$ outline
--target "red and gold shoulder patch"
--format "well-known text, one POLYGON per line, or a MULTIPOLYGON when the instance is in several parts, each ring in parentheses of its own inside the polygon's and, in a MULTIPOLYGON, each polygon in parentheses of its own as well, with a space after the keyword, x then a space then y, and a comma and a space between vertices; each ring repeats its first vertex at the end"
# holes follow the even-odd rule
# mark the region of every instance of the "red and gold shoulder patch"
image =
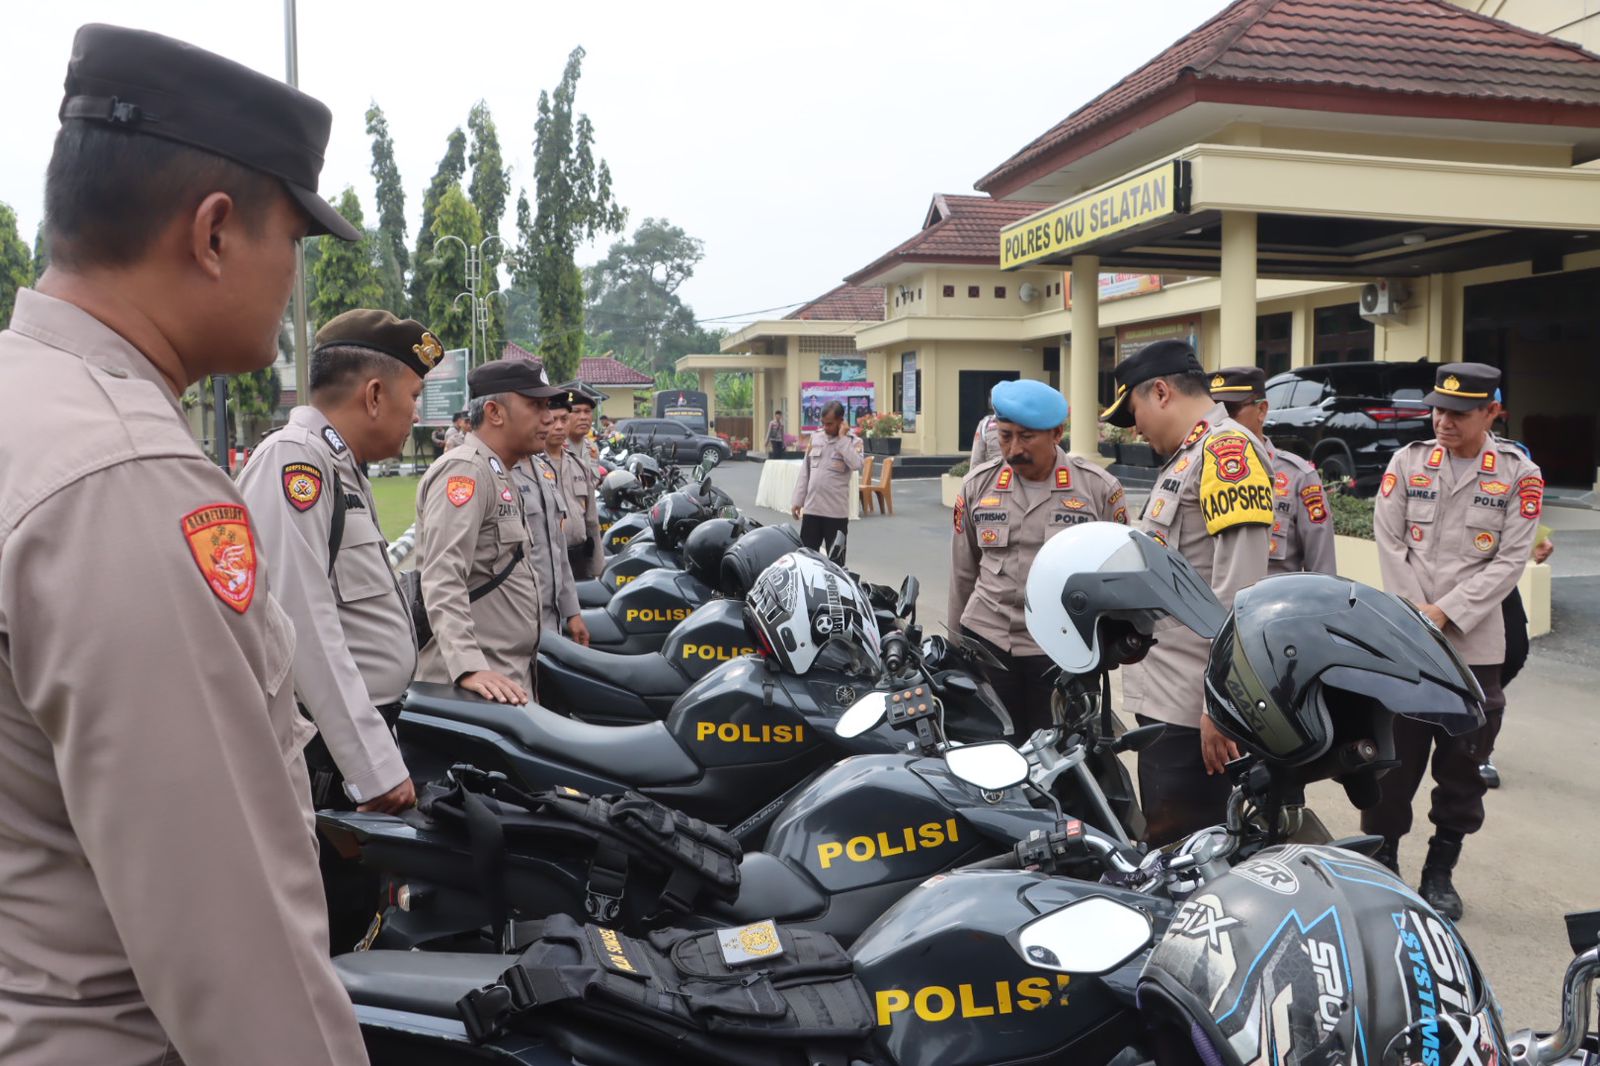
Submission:
POLYGON ((1070 489, 1072 484, 1071 472, 1069 468, 1065 466, 1058 466, 1055 472, 1055 484, 1057 489, 1070 489))
POLYGON ((1244 480, 1250 472, 1248 457, 1249 441, 1241 434, 1220 434, 1208 441, 1205 447, 1217 461, 1216 466, 1216 476, 1224 482, 1237 483, 1244 480))
POLYGON ((1289 474, 1285 471, 1279 471, 1274 476, 1274 490, 1276 495, 1281 496, 1287 496, 1289 493, 1289 485, 1290 481, 1289 474))
POLYGON ((1112 519, 1113 521, 1124 525, 1128 524, 1128 512, 1126 506, 1121 506, 1116 508, 1112 519))
POLYGON ((1008 466, 1002 469, 999 474, 995 486, 996 490, 1003 491, 1009 490, 1013 477, 1013 470, 1008 466))
POLYGON ((1323 486, 1319 484, 1313 484, 1301 489, 1300 496, 1304 507, 1311 522, 1321 524, 1326 522, 1328 515, 1323 486))
POLYGON ((1497 462, 1497 453, 1491 450, 1484 453, 1482 459, 1480 470, 1484 473, 1492 474, 1496 472, 1497 462))
POLYGON ((1537 519, 1542 511, 1542 496, 1545 483, 1540 476, 1526 476, 1517 482, 1517 492, 1519 499, 1519 510, 1523 517, 1530 519, 1537 519))
POLYGON ((470 501, 475 493, 475 480, 467 476, 456 475, 448 478, 446 486, 446 496, 450 503, 458 508, 470 501))
POLYGON ((214 594, 226 605, 242 615, 249 609, 256 586, 257 555, 246 509, 241 504, 217 503, 200 508, 184 516, 181 521, 182 532, 203 577, 214 594))
POLYGON ((1408 482, 1410 486, 1418 488, 1426 488, 1432 486, 1432 476, 1425 474, 1414 474, 1409 477, 1408 482))
POLYGON ((1474 546, 1481 552, 1488 552, 1494 548, 1496 541, 1495 535, 1491 532, 1485 531, 1477 534, 1474 539, 1474 546))
POLYGON ((1188 436, 1180 447, 1188 447, 1199 441, 1206 433, 1209 429, 1209 423, 1205 420, 1201 420, 1195 424, 1188 436))
POLYGON ((322 472, 316 466, 305 463, 291 463, 284 466, 282 472, 282 480, 286 498, 291 506, 302 513, 314 506, 320 497, 324 480, 322 472))
POLYGON ((1500 496, 1505 494, 1509 491, 1510 487, 1507 483, 1496 480, 1490 481, 1479 481, 1479 488, 1482 492, 1488 495, 1500 496))
POLYGON ((964 496, 958 495, 953 508, 954 518, 953 517, 954 531, 957 535, 964 532, 964 517, 966 506, 964 496))
POLYGON ((1397 475, 1392 472, 1387 472, 1383 477, 1380 486, 1380 492, 1382 496, 1388 497, 1396 486, 1398 481, 1397 475))
POLYGON ((1436 446, 1430 453, 1425 465, 1432 469, 1437 469, 1442 466, 1445 452, 1442 446, 1436 446))

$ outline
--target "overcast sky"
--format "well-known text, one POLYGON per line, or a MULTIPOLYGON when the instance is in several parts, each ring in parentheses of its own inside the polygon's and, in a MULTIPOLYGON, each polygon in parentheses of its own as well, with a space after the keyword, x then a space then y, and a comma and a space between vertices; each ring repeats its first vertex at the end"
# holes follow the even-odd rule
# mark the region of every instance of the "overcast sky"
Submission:
MULTIPOLYGON (((403 177, 413 244, 422 193, 443 152, 446 137, 480 97, 491 106, 515 189, 531 183, 532 140, 538 93, 557 84, 568 52, 580 43, 588 52, 576 102, 595 124, 598 153, 610 163, 618 199, 629 211, 629 229, 646 217, 666 218, 705 242, 705 260, 681 292, 703 320, 737 316, 812 299, 915 232, 935 192, 971 193, 973 182, 1032 139, 1223 7, 1223 0, 1146 0, 1113 4, 1074 0, 1035 4, 871 3, 442 3, 299 0, 300 86, 330 106, 335 120, 320 189, 328 197, 353 184, 372 224, 375 216, 363 112, 374 99, 387 113, 403 177)), ((24 238, 31 242, 41 214, 42 187, 73 31, 82 22, 105 21, 179 36, 277 77, 284 75, 283 4, 272 0, 7 0, 4 13, 8 94, 0 156, 0 199, 16 208, 24 238)), ((514 217, 508 208, 503 235, 514 240, 514 217)))

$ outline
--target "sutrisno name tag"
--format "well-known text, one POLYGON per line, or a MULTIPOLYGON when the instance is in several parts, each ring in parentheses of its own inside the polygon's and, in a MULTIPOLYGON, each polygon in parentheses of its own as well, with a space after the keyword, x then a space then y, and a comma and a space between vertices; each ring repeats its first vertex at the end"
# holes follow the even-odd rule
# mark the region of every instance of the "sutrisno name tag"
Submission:
POLYGON ((718 942, 725 964, 732 967, 781 956, 784 952, 774 920, 769 919, 758 923, 720 931, 718 935, 718 942))

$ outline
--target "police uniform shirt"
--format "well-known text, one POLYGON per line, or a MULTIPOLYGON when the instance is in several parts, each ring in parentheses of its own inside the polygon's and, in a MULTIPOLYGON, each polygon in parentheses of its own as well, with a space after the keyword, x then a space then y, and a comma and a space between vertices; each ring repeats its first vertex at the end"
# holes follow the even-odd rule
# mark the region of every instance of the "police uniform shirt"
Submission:
POLYGON ((0 1060, 9 1066, 160 1062, 177 1047, 192 1063, 365 1062, 350 1003, 327 961, 327 928, 302 749, 315 730, 295 707, 291 671, 296 639, 292 622, 269 593, 269 567, 254 519, 234 484, 192 440, 177 395, 139 350, 93 316, 64 301, 21 289, 8 330, 0 334, 0 616, 0 1001, 0 1060), (250 968, 250 980, 221 982, 177 945, 226 954, 250 968))
POLYGON ((994 415, 989 415, 981 419, 975 431, 971 453, 969 459, 969 471, 993 459, 1003 458, 998 439, 997 421, 994 415))
POLYGON ((852 431, 843 428, 837 437, 830 437, 824 430, 817 430, 811 435, 792 496, 791 507, 800 507, 806 515, 839 519, 848 518, 851 473, 860 471, 864 464, 864 442, 852 431))
POLYGON ((590 545, 590 574, 598 575, 603 569, 604 563, 602 542, 600 536, 597 498, 595 494, 598 483, 593 466, 583 458, 580 448, 586 450, 590 443, 586 439, 577 446, 568 443, 562 453, 562 468, 558 477, 558 485, 567 504, 567 521, 564 528, 566 543, 569 549, 580 547, 586 543, 590 545))
POLYGON ((342 438, 318 409, 304 405, 291 411, 288 424, 265 440, 237 479, 274 573, 274 594, 293 620, 298 635, 293 676, 298 697, 315 722, 345 781, 346 793, 358 803, 381 795, 404 781, 407 771, 393 736, 376 707, 400 701, 415 671, 417 657, 410 615, 388 561, 387 544, 378 527, 371 487, 342 438), (335 512, 335 490, 346 499, 340 546, 329 568, 329 543, 335 512))
POLYGON ((566 503, 559 490, 557 472, 544 453, 520 461, 513 469, 513 477, 521 496, 528 524, 529 555, 539 580, 543 625, 558 632, 563 622, 580 611, 576 587, 567 553, 563 523, 566 517, 566 503))
POLYGON ((1315 467, 1297 455, 1268 446, 1273 468, 1274 519, 1269 544, 1268 574, 1307 572, 1330 574, 1336 573, 1334 529, 1323 484, 1315 467))
MULTIPOLYGON (((1231 609, 1235 593, 1266 576, 1269 538, 1274 518, 1273 491, 1265 445, 1229 417, 1221 404, 1214 404, 1160 470, 1137 527, 1189 561, 1210 586, 1223 607, 1231 609)), ((1203 707, 1203 677, 1211 642, 1169 618, 1158 627, 1158 641, 1143 661, 1123 670, 1124 707, 1128 712, 1190 728, 1198 728, 1203 707)))
POLYGON ((464 432, 452 425, 452 426, 445 431, 443 442, 444 449, 449 450, 453 448, 458 447, 465 442, 466 436, 464 432))
POLYGON ((468 434, 466 443, 440 457, 426 472, 418 488, 417 549, 422 591, 434 637, 420 652, 417 679, 454 683, 464 675, 489 669, 503 674, 531 692, 531 670, 539 639, 541 591, 528 551, 528 532, 520 495, 501 459, 475 434, 468 434), (487 584, 509 565, 519 546, 523 555, 496 590, 470 602, 470 592, 487 584))
POLYGON ((1450 618, 1444 632, 1468 665, 1493 665, 1504 661, 1505 637, 1501 603, 1520 578, 1532 550, 1541 513, 1544 482, 1539 468, 1518 449, 1487 434, 1482 450, 1470 463, 1453 463, 1449 452, 1435 440, 1408 444, 1394 455, 1381 482, 1374 509, 1374 531, 1385 589, 1418 605, 1432 602, 1450 618))
POLYGON ((1098 465, 1057 448, 1055 469, 1044 483, 1028 482, 997 458, 972 470, 964 480, 955 507, 952 540, 952 576, 947 614, 950 631, 959 632, 962 625, 1016 657, 1044 654, 1026 630, 1023 603, 1028 571, 1045 540, 1069 526, 1090 521, 1128 521, 1124 493, 1119 481, 1098 465))

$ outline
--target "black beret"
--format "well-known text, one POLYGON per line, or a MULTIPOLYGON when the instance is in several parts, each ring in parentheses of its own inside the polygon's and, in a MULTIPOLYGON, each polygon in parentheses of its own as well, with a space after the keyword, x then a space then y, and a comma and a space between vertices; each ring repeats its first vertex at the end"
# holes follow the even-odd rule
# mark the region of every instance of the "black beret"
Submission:
POLYGON ((1208 380, 1208 388, 1213 400, 1223 403, 1234 403, 1256 401, 1265 399, 1265 371, 1257 367, 1225 367, 1213 373, 1208 380))
POLYGON ((550 399, 558 395, 564 395, 565 390, 550 385, 542 365, 523 359, 500 359, 483 364, 470 372, 468 379, 470 396, 474 398, 502 393, 515 392, 536 399, 550 399))
POLYGON ((277 178, 310 217, 309 234, 328 234, 354 242, 362 234, 316 193, 331 125, 331 112, 323 103, 277 80, 195 46, 154 33, 101 24, 88 24, 77 30, 58 118, 100 123, 135 134, 162 138, 222 157, 277 178))
POLYGON ((1185 373, 1203 373, 1202 368, 1193 350, 1187 343, 1177 340, 1161 340, 1147 345, 1115 367, 1114 373, 1117 389, 1113 402, 1100 416, 1100 420, 1124 428, 1133 427, 1134 419, 1125 399, 1134 387, 1154 378, 1185 373))
POLYGON ((597 408, 603 401, 604 397, 578 379, 562 383, 558 387, 570 393, 567 402, 568 407, 584 404, 597 408))
POLYGON ((444 356, 444 348, 436 336, 418 321, 400 319, 386 310, 358 309, 339 314, 318 330, 314 343, 314 352, 332 346, 364 348, 390 356, 407 366, 421 378, 444 356))
POLYGON ((1422 399, 1429 406, 1458 411, 1469 411, 1485 406, 1496 398, 1495 394, 1501 382, 1501 372, 1492 366, 1480 363, 1458 362, 1440 364, 1436 372, 1436 382, 1433 390, 1422 399))

